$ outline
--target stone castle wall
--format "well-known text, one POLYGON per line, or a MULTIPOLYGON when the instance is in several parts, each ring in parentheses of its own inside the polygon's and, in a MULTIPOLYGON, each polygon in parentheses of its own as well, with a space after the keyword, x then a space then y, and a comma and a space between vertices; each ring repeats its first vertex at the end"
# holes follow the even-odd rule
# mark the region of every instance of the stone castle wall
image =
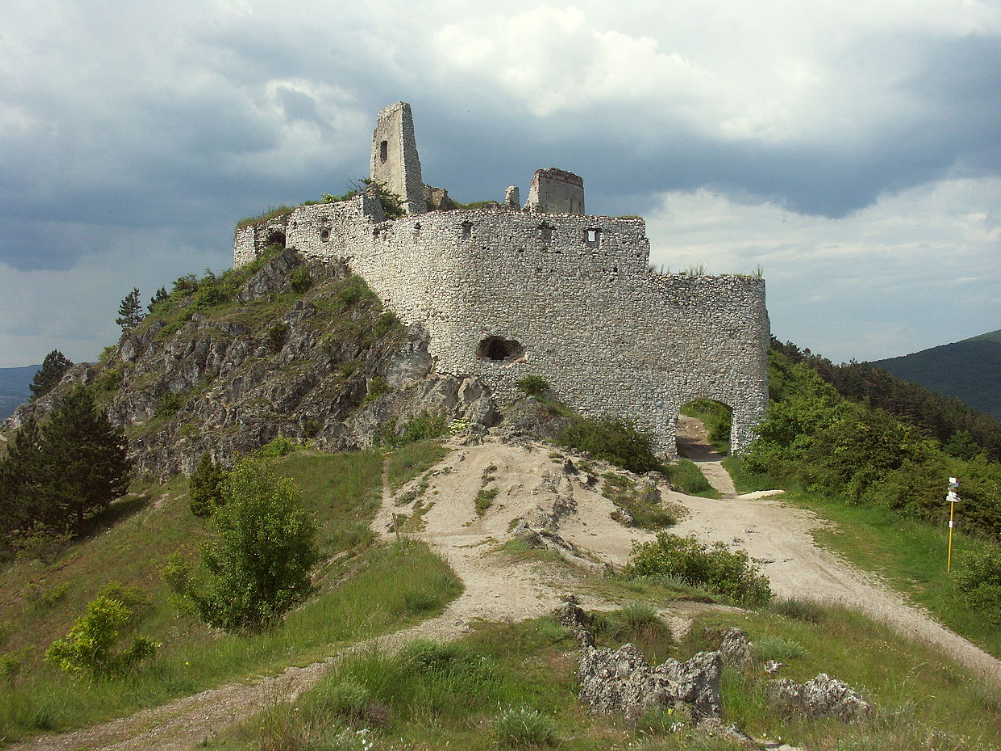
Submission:
POLYGON ((315 258, 344 258, 404 323, 424 325, 438 372, 481 376, 502 400, 516 395, 516 382, 530 373, 542 376, 568 405, 584 414, 611 413, 628 417, 655 431, 661 450, 674 455, 675 422, 681 405, 695 398, 709 398, 725 403, 733 409, 732 449, 737 452, 752 439, 751 429, 764 415, 767 404, 766 361, 769 331, 762 279, 748 277, 663 275, 648 271, 649 246, 643 220, 562 214, 536 214, 511 211, 456 211, 421 214, 384 222, 379 204, 365 195, 351 201, 299 207, 286 217, 239 230, 234 245, 234 265, 248 262, 272 239, 283 233, 287 245, 315 258))

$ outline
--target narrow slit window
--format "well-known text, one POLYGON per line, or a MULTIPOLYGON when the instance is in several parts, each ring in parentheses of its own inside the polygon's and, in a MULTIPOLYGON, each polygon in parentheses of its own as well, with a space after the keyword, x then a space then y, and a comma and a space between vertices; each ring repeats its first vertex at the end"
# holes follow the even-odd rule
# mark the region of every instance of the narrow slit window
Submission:
POLYGON ((388 141, 384 140, 380 144, 380 161, 384 163, 388 158, 388 141))

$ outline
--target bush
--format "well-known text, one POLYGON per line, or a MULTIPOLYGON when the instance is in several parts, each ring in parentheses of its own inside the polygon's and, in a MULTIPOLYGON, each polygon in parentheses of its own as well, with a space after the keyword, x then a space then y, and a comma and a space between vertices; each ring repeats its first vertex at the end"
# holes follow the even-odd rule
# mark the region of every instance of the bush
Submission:
POLYGON ((312 286, 313 280, 308 267, 304 265, 299 265, 291 273, 289 277, 289 284, 293 292, 300 294, 304 293, 312 286))
POLYGON ((955 574, 955 582, 958 589, 965 595, 967 603, 987 621, 995 626, 1001 626, 1001 549, 994 548, 980 553, 971 553, 963 565, 955 574))
POLYGON ((223 482, 225 478, 225 473, 221 467, 214 462, 209 452, 204 452, 196 468, 189 479, 189 506, 192 513, 196 516, 209 516, 215 508, 223 503, 223 482))
POLYGON ((629 577, 670 575, 678 577, 690 585, 704 587, 711 591, 747 605, 756 606, 766 604, 772 596, 767 578, 760 574, 758 568, 743 551, 730 551, 721 543, 717 543, 711 548, 702 545, 693 537, 683 537, 659 532, 655 542, 634 544, 631 560, 624 573, 629 577))
POLYGON ((178 559, 172 559, 164 577, 175 593, 190 599, 203 622, 232 631, 259 631, 275 624, 292 608, 304 600, 312 591, 310 572, 320 558, 316 543, 317 525, 304 508, 300 490, 290 478, 280 478, 261 460, 245 459, 234 468, 227 480, 224 493, 225 504, 213 514, 212 521, 219 533, 218 538, 201 549, 205 575, 202 582, 192 581, 178 559))
POLYGON ((45 659, 55 664, 65 672, 76 675, 87 674, 93 679, 124 672, 140 662, 153 656, 159 645, 146 637, 137 637, 129 649, 116 654, 112 652, 120 637, 120 631, 131 619, 131 611, 117 600, 106 597, 98 597, 87 605, 87 613, 79 618, 66 637, 54 641, 46 652, 45 659))
POLYGON ((754 644, 754 654, 757 659, 765 662, 770 661, 788 661, 804 657, 810 653, 801 643, 779 636, 766 636, 757 640, 754 644))
POLYGON ((284 457, 289 454, 307 448, 306 444, 287 437, 281 433, 269 442, 258 448, 254 453, 255 456, 268 459, 284 457))
POLYGON ((553 744, 556 740, 553 720, 537 710, 522 706, 504 710, 497 717, 494 724, 495 733, 498 741, 502 744, 512 746, 540 746, 553 744))
POLYGON ((597 418, 577 418, 557 436, 557 442, 564 446, 589 453, 596 458, 609 462, 632 472, 641 473, 660 469, 661 464, 653 452, 653 434, 649 431, 638 429, 633 422, 620 417, 605 416, 597 418))
POLYGON ((433 413, 425 410, 419 415, 410 419, 398 430, 395 421, 388 422, 381 432, 380 439, 383 444, 392 448, 400 447, 416 442, 440 437, 448 433, 448 421, 443 413, 433 413))
POLYGON ((551 389, 549 385, 540 375, 529 375, 517 382, 517 388, 527 395, 537 397, 541 397, 551 389))

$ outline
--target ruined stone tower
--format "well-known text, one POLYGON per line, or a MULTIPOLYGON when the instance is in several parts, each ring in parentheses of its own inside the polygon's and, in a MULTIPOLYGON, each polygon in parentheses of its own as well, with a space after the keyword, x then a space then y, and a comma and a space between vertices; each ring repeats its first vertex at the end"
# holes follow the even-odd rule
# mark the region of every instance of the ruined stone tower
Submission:
POLYGON ((392 193, 399 195, 408 214, 425 213, 427 209, 410 105, 404 102, 398 102, 385 108, 379 113, 373 137, 370 175, 371 179, 384 185, 392 193))
POLYGON ((548 169, 540 169, 535 172, 530 188, 529 197, 525 207, 528 211, 547 213, 561 213, 581 215, 585 214, 583 180, 579 175, 553 167, 548 169))

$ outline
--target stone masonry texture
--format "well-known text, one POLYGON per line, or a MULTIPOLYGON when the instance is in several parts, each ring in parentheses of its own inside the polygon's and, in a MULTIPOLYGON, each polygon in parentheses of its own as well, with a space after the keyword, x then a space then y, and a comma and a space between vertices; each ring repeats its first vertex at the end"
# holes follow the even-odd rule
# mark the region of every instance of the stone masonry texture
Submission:
POLYGON ((739 453, 753 438, 752 428, 764 417, 768 398, 766 370, 769 327, 763 279, 745 276, 696 276, 654 273, 648 266, 649 246, 643 219, 505 210, 445 211, 415 214, 387 222, 377 200, 365 194, 349 201, 296 207, 290 214, 238 230, 234 244, 234 266, 249 263, 272 240, 282 238, 306 257, 345 261, 405 324, 420 324, 430 337, 429 350, 439 373, 483 378, 501 401, 518 395, 517 382, 529 374, 542 376, 567 405, 585 415, 613 414, 625 417, 654 432, 660 450, 674 457, 676 423, 681 405, 695 399, 714 399, 732 408, 731 450, 739 453))

